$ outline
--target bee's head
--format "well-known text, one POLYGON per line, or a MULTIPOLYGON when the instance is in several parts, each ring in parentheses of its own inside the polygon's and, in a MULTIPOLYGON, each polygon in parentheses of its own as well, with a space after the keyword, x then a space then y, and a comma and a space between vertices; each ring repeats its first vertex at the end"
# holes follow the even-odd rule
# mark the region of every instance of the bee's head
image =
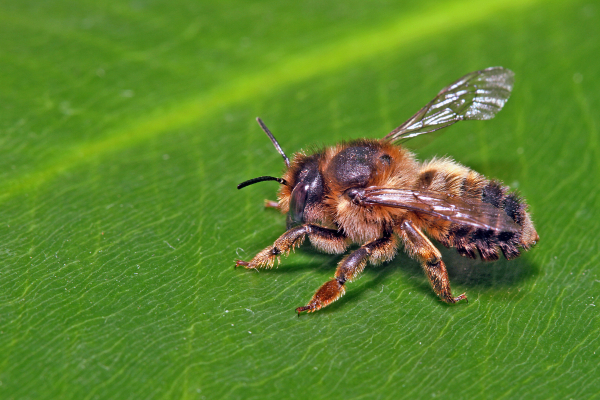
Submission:
POLYGON ((275 138, 259 117, 257 121, 263 130, 271 140, 274 146, 282 156, 288 169, 285 175, 291 179, 287 179, 270 176, 263 176, 244 181, 237 186, 238 189, 263 181, 276 181, 285 186, 281 191, 281 198, 280 205, 283 203, 285 207, 289 206, 289 211, 287 217, 287 223, 288 229, 295 226, 305 223, 307 219, 307 211, 310 215, 310 210, 321 203, 323 192, 323 179, 319 170, 319 162, 320 154, 316 154, 311 156, 301 156, 294 159, 294 163, 290 166, 290 161, 275 138))
POLYGON ((320 218, 320 207, 322 206, 324 189, 324 180, 319 168, 322 154, 318 153, 310 155, 297 154, 294 158, 291 168, 289 168, 285 176, 288 183, 287 187, 281 187, 280 196, 283 204, 288 206, 289 210, 287 216, 287 225, 288 229, 302 224, 308 222, 312 223, 317 222, 320 218))

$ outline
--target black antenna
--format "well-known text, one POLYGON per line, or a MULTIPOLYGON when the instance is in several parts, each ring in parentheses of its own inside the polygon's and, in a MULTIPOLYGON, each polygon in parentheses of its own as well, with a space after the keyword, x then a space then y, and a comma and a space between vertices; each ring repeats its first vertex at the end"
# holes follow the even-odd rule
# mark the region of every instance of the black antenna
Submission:
POLYGON ((260 126, 270 139, 277 150, 282 156, 287 167, 289 168, 290 164, 290 161, 273 135, 263 122, 259 117, 255 118, 260 126))
POLYGON ((264 181, 276 181, 284 185, 288 185, 288 184, 284 179, 270 176, 263 176, 255 178, 243 182, 238 185, 237 188, 240 189, 253 184, 264 181))

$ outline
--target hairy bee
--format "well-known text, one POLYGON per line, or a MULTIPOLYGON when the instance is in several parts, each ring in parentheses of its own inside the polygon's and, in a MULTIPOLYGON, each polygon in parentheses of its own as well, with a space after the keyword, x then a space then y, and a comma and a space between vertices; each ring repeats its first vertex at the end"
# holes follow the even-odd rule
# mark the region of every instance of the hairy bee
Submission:
POLYGON ((539 240, 523 199, 507 187, 447 158, 436 158, 422 163, 417 161, 412 153, 394 142, 442 129, 461 120, 485 120, 493 118, 509 98, 513 85, 513 72, 500 66, 470 73, 440 91, 436 97, 407 121, 380 140, 362 139, 340 144, 309 154, 302 152, 295 154, 291 162, 264 123, 257 117, 258 122, 283 158, 287 168, 282 178, 263 176, 238 184, 238 189, 262 181, 274 180, 281 184, 277 202, 267 202, 268 206, 276 207, 287 214, 287 231, 270 246, 261 251, 249 262, 238 260, 235 265, 253 269, 272 267, 276 258, 301 244, 307 236, 314 247, 327 253, 343 254, 352 243, 361 246, 339 261, 334 278, 321 286, 307 305, 296 309, 299 315, 302 311, 313 312, 332 303, 344 294, 346 284, 359 276, 368 262, 376 264, 393 259, 401 243, 411 257, 419 260, 436 294, 445 302, 452 303, 468 299, 464 293, 456 297, 452 294, 446 268, 439 251, 425 234, 447 247, 455 247, 462 256, 476 259, 477 253, 484 261, 497 260, 502 252, 508 260, 519 256, 521 249, 527 250, 539 240))

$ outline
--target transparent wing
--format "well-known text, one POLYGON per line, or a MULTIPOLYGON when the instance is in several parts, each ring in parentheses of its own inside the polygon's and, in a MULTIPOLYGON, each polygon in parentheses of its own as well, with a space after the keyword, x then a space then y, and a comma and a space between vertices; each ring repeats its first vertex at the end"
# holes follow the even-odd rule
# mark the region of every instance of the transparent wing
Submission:
POLYGON ((400 208, 433 216, 452 222, 480 229, 491 230, 498 232, 519 232, 520 228, 503 210, 495 207, 491 204, 479 201, 467 202, 459 198, 448 195, 444 193, 429 191, 422 191, 406 189, 394 189, 378 187, 371 187, 363 189, 354 189, 349 193, 353 200, 361 204, 382 205, 396 208, 400 208))
POLYGON ((503 107, 510 96, 513 87, 514 73, 510 70, 500 67, 492 67, 479 71, 471 72, 445 88, 430 102, 404 123, 385 136, 384 140, 391 142, 410 138, 444 128, 462 120, 485 120, 493 118, 503 107))

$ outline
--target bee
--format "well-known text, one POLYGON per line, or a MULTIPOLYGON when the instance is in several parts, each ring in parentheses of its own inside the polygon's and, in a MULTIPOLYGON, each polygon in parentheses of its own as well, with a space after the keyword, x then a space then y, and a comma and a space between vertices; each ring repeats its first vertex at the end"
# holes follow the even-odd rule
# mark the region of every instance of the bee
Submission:
POLYGON ((325 253, 344 254, 352 244, 360 246, 339 261, 334 277, 319 288, 306 306, 296 308, 296 313, 317 311, 340 298, 345 292, 347 283, 358 278, 368 263, 376 265, 393 259, 401 245, 409 256, 420 262, 437 296, 448 304, 468 299, 465 293, 454 296, 451 291, 447 270, 440 253, 429 238, 435 239, 444 246, 455 248, 462 256, 490 261, 497 260, 502 253, 509 261, 535 245, 539 238, 522 197, 497 180, 491 180, 449 158, 436 158, 420 163, 411 152, 397 143, 403 140, 442 129, 462 120, 485 120, 493 118, 504 106, 513 88, 514 72, 501 67, 493 67, 470 73, 441 90, 436 97, 405 122, 381 139, 358 139, 316 151, 295 153, 291 162, 273 135, 259 117, 258 122, 284 160, 286 169, 282 177, 263 176, 248 180, 238 185, 238 189, 263 181, 279 182, 278 202, 267 202, 267 206, 275 207, 287 215, 287 231, 248 262, 239 260, 235 264, 251 269, 271 268, 280 255, 288 254, 308 237, 312 246, 325 253))

